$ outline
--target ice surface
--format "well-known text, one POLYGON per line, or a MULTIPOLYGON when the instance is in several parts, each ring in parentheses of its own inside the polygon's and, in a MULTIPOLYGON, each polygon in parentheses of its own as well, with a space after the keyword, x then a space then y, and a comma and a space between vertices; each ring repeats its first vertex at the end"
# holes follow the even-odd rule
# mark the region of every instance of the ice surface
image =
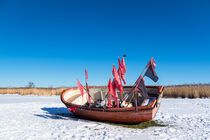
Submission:
POLYGON ((112 126, 107 124, 80 119, 73 117, 60 100, 60 96, 31 96, 9 95, 0 95, 0 140, 4 140, 13 139, 18 140, 27 139, 31 140, 36 139, 36 140, 51 139, 62 139, 66 140, 79 139, 98 139, 96 140, 105 139, 109 140, 114 139, 122 139, 127 140, 133 139, 137 140, 142 139, 194 139, 196 140, 201 139, 210 139, 210 99, 163 99, 159 110, 155 118, 155 119, 169 125, 166 127, 151 127, 143 130, 139 129, 124 128, 119 126, 112 126))

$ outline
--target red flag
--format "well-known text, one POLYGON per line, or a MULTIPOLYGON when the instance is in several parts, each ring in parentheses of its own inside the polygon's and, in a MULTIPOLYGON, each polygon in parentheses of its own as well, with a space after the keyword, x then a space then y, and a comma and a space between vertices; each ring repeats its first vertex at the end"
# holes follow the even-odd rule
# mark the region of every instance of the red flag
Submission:
POLYGON ((87 82, 86 81, 86 86, 87 98, 89 104, 89 108, 91 106, 91 102, 90 98, 89 89, 87 82))
POLYGON ((108 86, 109 90, 108 99, 108 107, 112 107, 113 105, 112 104, 111 97, 110 97, 112 94, 112 97, 115 97, 113 88, 111 80, 111 77, 109 80, 108 86))
POLYGON ((118 56, 119 67, 118 72, 118 73, 121 79, 123 80, 124 84, 126 84, 126 81, 124 76, 126 72, 126 68, 124 58, 123 56, 122 60, 121 62, 118 56))
POLYGON ((121 81, 119 77, 118 73, 114 65, 113 64, 113 68, 112 73, 114 77, 114 78, 117 82, 119 85, 121 82, 121 81))
POLYGON ((86 82, 88 79, 88 74, 86 68, 85 69, 85 76, 86 82))
POLYGON ((108 94, 108 106, 110 109, 113 105, 111 100, 111 96, 112 95, 108 94))
POLYGON ((121 77, 121 72, 120 68, 118 68, 118 72, 117 70, 119 76, 121 77))
POLYGON ((80 80, 77 80, 77 84, 80 90, 80 91, 83 98, 83 87, 79 81, 80 80))
MULTIPOLYGON (((116 88, 117 90, 116 82, 113 82, 112 84, 113 88, 113 92, 114 96, 113 97, 115 101, 115 104, 116 102, 118 109, 119 107, 118 96, 117 92, 116 88)), ((113 81, 114 81, 114 80, 113 79, 113 81)))
POLYGON ((117 106, 118 109, 119 107, 119 103, 118 98, 117 91, 118 90, 114 89, 115 96, 114 99, 117 106))
POLYGON ((70 107, 68 108, 71 112, 75 112, 77 108, 78 107, 70 107))
POLYGON ((120 70, 122 69, 121 64, 120 58, 118 57, 119 69, 117 70, 121 69, 120 70))
POLYGON ((122 71, 121 62, 119 56, 118 58, 119 66, 118 70, 118 74, 120 77, 121 79, 122 71))
POLYGON ((123 88, 122 83, 120 79, 117 71, 114 65, 113 64, 113 68, 112 72, 114 77, 113 84, 116 84, 116 88, 121 92, 119 93, 123 93, 123 88))
POLYGON ((126 69, 125 62, 124 57, 123 57, 121 62, 122 72, 123 76, 127 71, 126 69))
POLYGON ((111 80, 111 77, 109 80, 108 87, 109 89, 109 93, 113 96, 114 96, 114 92, 111 80))
POLYGON ((124 75, 121 76, 121 77, 124 83, 125 85, 126 83, 126 81, 124 75))

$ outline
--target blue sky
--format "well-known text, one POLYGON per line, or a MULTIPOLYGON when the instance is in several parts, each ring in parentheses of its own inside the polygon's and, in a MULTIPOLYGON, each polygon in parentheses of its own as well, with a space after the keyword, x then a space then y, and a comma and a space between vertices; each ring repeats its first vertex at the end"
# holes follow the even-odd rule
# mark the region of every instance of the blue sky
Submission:
POLYGON ((127 72, 125 76, 128 84, 133 84, 151 57, 153 56, 157 64, 157 73, 159 77, 158 83, 153 83, 150 79, 146 78, 146 84, 154 84, 165 85, 195 83, 209 83, 210 81, 210 17, 210 1, 204 0, 199 1, 189 0, 143 0, 88 0, 62 0, 58 1, 54 0, 0 0, 0 80, 0 87, 18 86, 26 86, 29 81, 33 81, 36 86, 43 87, 76 86, 76 77, 84 84, 84 69, 87 68, 89 76, 89 85, 106 85, 110 76, 113 64, 118 65, 117 56, 127 55, 126 60, 127 72))

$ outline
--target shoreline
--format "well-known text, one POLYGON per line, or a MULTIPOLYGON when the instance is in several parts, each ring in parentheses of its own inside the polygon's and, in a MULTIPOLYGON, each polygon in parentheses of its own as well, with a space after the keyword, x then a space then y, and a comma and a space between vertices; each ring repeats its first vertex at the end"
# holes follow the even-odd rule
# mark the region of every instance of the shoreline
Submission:
MULTIPOLYGON (((163 97, 168 98, 206 98, 210 97, 210 85, 176 85, 174 86, 165 86, 163 97)), ((33 88, 22 87, 18 88, 0 88, 0 94, 9 94, 28 95, 36 95, 47 96, 56 95, 60 95, 63 90, 70 88, 70 87, 51 88, 33 88)))

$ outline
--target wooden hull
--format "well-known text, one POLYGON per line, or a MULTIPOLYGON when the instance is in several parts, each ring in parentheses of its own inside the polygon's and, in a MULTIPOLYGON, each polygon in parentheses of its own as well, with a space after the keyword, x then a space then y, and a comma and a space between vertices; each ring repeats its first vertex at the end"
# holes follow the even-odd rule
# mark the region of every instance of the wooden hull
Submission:
MULTIPOLYGON (((157 99, 152 101, 149 105, 145 106, 138 106, 138 111, 135 111, 135 108, 133 107, 119 108, 109 108, 105 109, 101 108, 91 108, 83 106, 70 103, 66 102, 63 97, 65 93, 69 90, 74 90, 74 88, 72 89, 65 90, 61 95, 61 99, 64 104, 66 105, 69 110, 73 110, 71 109, 74 108, 76 109, 72 112, 77 116, 83 118, 100 121, 104 121, 120 123, 138 123, 147 121, 152 120, 155 116, 159 107, 161 100, 163 92, 163 87, 157 86, 148 86, 151 88, 158 88, 158 93, 157 99)), ((91 87, 94 88, 96 87, 91 87)))

